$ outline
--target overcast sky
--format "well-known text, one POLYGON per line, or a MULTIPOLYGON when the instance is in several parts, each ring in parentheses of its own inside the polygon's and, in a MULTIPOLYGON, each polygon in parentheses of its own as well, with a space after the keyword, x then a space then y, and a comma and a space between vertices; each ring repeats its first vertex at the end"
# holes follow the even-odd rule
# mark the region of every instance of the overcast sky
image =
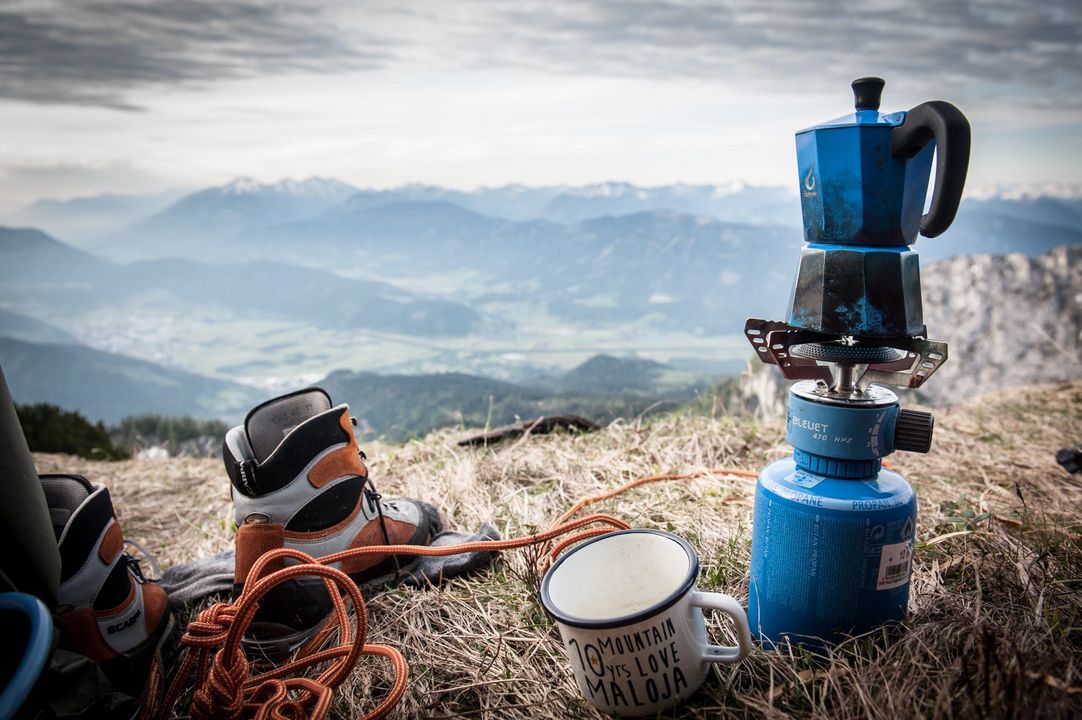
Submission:
POLYGON ((353 2, 332 10, 317 2, 244 0, 92 1, 0 0, 0 212, 40 198, 208 186, 246 175, 263 181, 324 175, 369 188, 419 182, 462 188, 511 183, 568 185, 619 179, 641 184, 745 182, 780 185, 795 183, 794 131, 851 111, 850 80, 863 75, 885 76, 884 111, 902 110, 929 99, 950 99, 970 117, 975 132, 970 187, 1082 183, 1082 1, 1066 0, 808 2, 804 0, 733 0, 725 3, 664 0, 353 2))

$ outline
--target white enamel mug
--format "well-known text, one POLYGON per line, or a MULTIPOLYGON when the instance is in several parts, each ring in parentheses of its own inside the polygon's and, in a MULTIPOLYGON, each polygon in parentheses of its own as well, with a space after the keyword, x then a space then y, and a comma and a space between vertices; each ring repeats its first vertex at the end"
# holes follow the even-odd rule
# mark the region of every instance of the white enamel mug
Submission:
POLYGON ((745 611, 735 599, 725 594, 700 592, 695 589, 699 568, 698 554, 686 540, 670 533, 644 528, 610 533, 585 542, 560 557, 545 574, 541 587, 542 605, 557 622, 578 685, 584 697, 602 712, 623 716, 647 716, 666 710, 693 695, 707 678, 710 663, 736 663, 752 650, 752 640, 745 611), (710 645, 707 638, 702 608, 717 609, 729 616, 735 624, 739 646, 733 647, 710 645))

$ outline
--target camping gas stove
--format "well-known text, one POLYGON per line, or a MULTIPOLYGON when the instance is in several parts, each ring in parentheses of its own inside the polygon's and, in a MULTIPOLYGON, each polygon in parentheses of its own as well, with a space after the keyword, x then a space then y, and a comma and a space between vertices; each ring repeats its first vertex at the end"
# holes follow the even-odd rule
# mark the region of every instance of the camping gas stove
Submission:
POLYGON ((773 647, 789 639, 815 648, 905 618, 917 517, 915 492, 903 476, 883 466, 883 459, 895 451, 929 452, 934 422, 929 413, 901 409, 896 393, 884 386, 918 388, 947 360, 947 344, 928 339, 923 319, 918 256, 909 246, 919 232, 932 238, 952 223, 965 179, 969 147, 969 124, 955 107, 940 101, 919 105, 911 111, 886 115, 878 113, 882 79, 866 78, 853 82, 857 112, 796 134, 805 240, 786 322, 749 318, 744 331, 762 362, 776 365, 787 379, 797 381, 789 391, 787 429, 793 456, 771 463, 761 473, 756 489, 749 595, 749 621, 764 646, 773 647), (922 216, 934 148, 938 148, 937 178, 929 213, 922 216))
POLYGON ((752 625, 765 645, 780 643, 785 636, 813 647, 904 618, 908 599, 916 515, 916 494, 901 474, 882 467, 882 459, 896 450, 927 453, 931 444, 934 418, 928 413, 901 408, 896 393, 878 383, 916 388, 929 378, 947 358, 947 344, 917 337, 865 342, 849 337, 833 338, 774 321, 749 319, 744 330, 762 360, 779 366, 787 379, 798 380, 788 395, 787 439, 794 447, 793 456, 772 463, 762 471, 756 490, 749 608, 752 625))

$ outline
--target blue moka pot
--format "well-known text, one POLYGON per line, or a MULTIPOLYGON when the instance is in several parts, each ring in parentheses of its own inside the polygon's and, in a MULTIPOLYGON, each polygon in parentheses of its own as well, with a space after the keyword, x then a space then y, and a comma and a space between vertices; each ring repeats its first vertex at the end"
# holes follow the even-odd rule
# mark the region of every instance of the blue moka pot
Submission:
POLYGON ((856 112, 796 133, 796 143, 805 245, 791 299, 789 324, 827 334, 882 338, 918 335, 923 332, 918 257, 909 247, 920 233, 929 238, 939 235, 951 224, 959 206, 968 166, 970 130, 966 117, 950 103, 935 101, 924 103, 907 112, 879 113, 883 79, 863 78, 853 82, 856 112), (933 157, 937 152, 936 181, 928 214, 923 214, 933 157))
POLYGON ((882 79, 866 78, 854 82, 856 113, 797 134, 805 240, 788 322, 749 318, 744 331, 762 362, 777 365, 787 379, 799 381, 790 390, 786 433, 794 454, 764 467, 756 487, 749 590, 749 620, 764 649, 796 641, 815 651, 906 617, 917 516, 915 491, 901 475, 882 466, 882 459, 896 451, 929 452, 934 420, 928 413, 900 409, 896 394, 882 385, 918 388, 947 360, 947 344, 927 339, 922 316, 918 257, 909 247, 919 233, 936 236, 952 222, 960 200, 969 156, 969 126, 962 113, 946 102, 925 103, 906 113, 878 113, 882 79), (922 216, 934 149, 939 155, 930 212, 922 216))

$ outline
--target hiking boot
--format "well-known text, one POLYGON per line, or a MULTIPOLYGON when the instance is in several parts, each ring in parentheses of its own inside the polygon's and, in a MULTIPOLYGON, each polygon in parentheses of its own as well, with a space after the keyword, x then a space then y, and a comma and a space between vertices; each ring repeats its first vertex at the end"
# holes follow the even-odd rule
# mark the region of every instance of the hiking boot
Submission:
POLYGON ((55 618, 60 634, 59 647, 86 656, 97 663, 115 688, 137 699, 161 679, 161 647, 173 625, 167 595, 157 582, 145 579, 137 561, 124 551, 125 542, 106 487, 91 483, 81 475, 47 474, 39 476, 49 509, 61 559, 61 581, 55 618))
MULTIPOLYGON (((299 550, 316 558, 348 549, 387 544, 425 545, 440 529, 439 515, 431 505, 407 498, 384 499, 374 490, 354 433, 354 422, 345 403, 334 407, 328 394, 320 388, 308 388, 270 400, 250 410, 243 425, 228 431, 222 449, 235 509, 236 547, 234 584, 239 590, 256 560, 270 550, 284 547, 299 550)), ((260 608, 249 628, 248 648, 277 656, 296 647, 311 635, 331 610, 331 600, 319 578, 301 578, 278 585, 260 600, 260 608)), ((413 562, 414 558, 375 554, 335 564, 359 584, 387 575, 413 562)), ((280 562, 268 569, 272 571, 286 565, 280 562)))

